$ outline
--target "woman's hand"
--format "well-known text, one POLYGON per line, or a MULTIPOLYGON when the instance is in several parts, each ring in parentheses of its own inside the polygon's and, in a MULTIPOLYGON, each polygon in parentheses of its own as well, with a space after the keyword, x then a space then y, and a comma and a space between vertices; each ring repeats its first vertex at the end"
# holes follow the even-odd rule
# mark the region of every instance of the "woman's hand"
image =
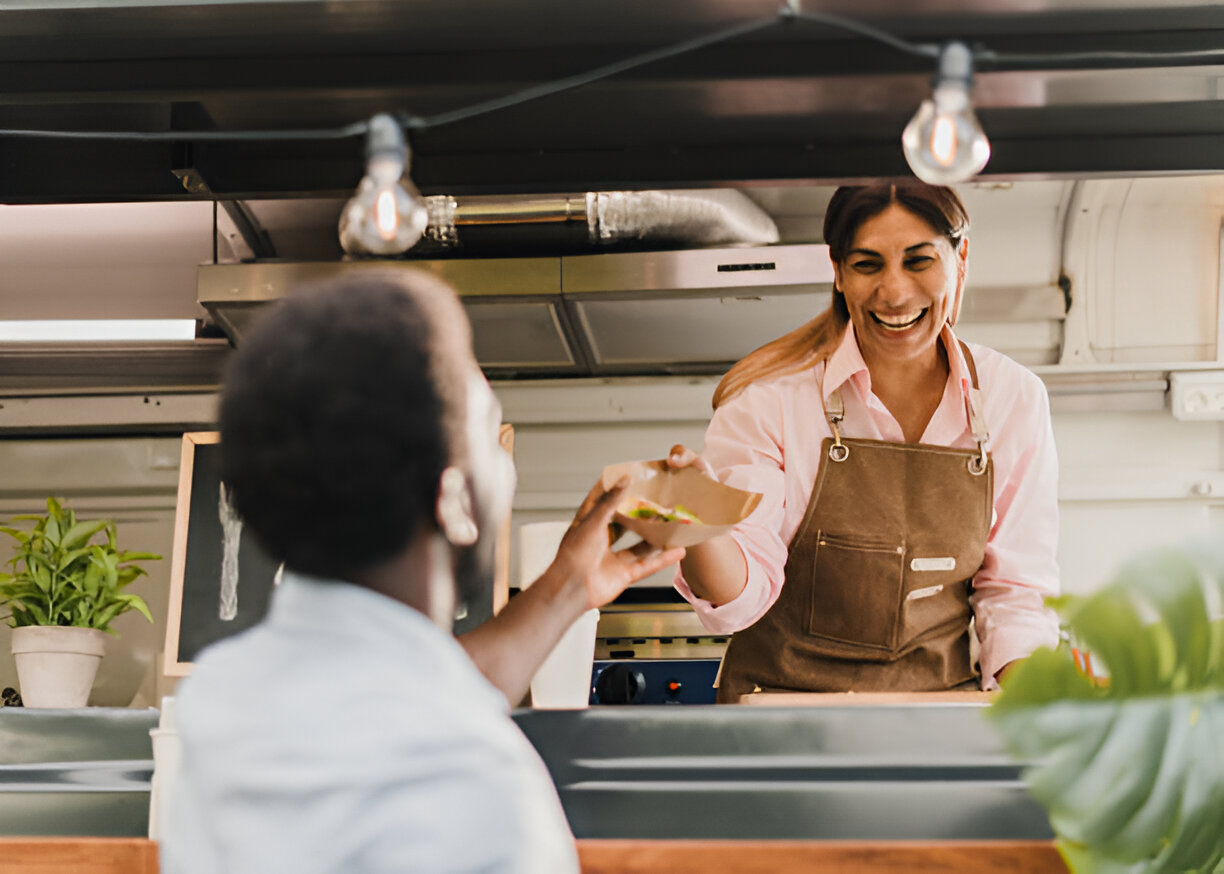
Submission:
POLYGON ((599 482, 592 488, 577 511, 569 529, 563 538, 556 557, 545 576, 552 576, 577 595, 582 594, 583 610, 599 607, 611 601, 631 584, 681 560, 686 552, 681 548, 663 550, 644 542, 615 552, 610 548, 619 535, 612 519, 628 485, 627 479, 623 479, 606 493, 599 482))
POLYGON ((671 449, 667 457, 668 466, 673 469, 678 469, 688 467, 694 467, 708 477, 717 481, 718 478, 709 462, 697 453, 681 444, 676 444, 671 449))

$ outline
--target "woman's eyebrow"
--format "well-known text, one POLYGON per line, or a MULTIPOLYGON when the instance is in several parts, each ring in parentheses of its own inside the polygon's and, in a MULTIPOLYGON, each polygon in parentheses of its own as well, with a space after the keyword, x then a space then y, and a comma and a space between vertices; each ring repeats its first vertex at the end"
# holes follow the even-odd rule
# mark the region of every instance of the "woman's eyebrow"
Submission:
MULTIPOLYGON (((857 248, 849 250, 848 255, 855 255, 855 254, 878 258, 882 257, 878 251, 865 248, 857 248)), ((934 247, 935 243, 928 241, 908 246, 904 251, 907 253, 911 253, 917 250, 927 247, 934 247)))

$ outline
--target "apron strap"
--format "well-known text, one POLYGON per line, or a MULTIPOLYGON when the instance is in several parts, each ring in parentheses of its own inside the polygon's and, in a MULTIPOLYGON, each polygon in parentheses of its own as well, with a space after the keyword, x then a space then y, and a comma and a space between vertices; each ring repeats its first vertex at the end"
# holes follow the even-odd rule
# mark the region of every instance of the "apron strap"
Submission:
MULTIPOLYGON (((979 476, 986 472, 988 457, 986 446, 989 440, 989 434, 984 418, 981 414, 982 403, 975 361, 967 345, 957 339, 972 381, 962 380, 962 388, 965 400, 968 423, 979 451, 979 457, 970 461, 969 469, 972 474, 979 476)), ((823 397, 823 373, 818 391, 833 438, 833 443, 829 448, 828 454, 832 461, 843 462, 849 455, 849 447, 842 442, 839 425, 844 419, 844 403, 839 389, 833 389, 826 402, 823 397)))
POLYGON ((834 441, 828 452, 829 457, 832 461, 839 462, 845 461, 849 454, 849 447, 842 443, 839 425, 844 418, 844 403, 839 389, 834 389, 826 403, 823 398, 823 375, 818 390, 821 397, 825 413, 834 441))
POLYGON ((972 383, 972 387, 976 389, 979 388, 978 375, 976 368, 975 361, 966 343, 958 338, 958 342, 971 377, 972 383))
POLYGON ((988 459, 986 445, 989 440, 989 433, 981 411, 983 404, 979 388, 977 371, 973 357, 967 345, 962 341, 958 341, 971 377, 971 382, 962 379, 962 388, 965 400, 968 423, 979 450, 979 457, 970 462, 969 469, 972 474, 980 475, 985 472, 988 459))

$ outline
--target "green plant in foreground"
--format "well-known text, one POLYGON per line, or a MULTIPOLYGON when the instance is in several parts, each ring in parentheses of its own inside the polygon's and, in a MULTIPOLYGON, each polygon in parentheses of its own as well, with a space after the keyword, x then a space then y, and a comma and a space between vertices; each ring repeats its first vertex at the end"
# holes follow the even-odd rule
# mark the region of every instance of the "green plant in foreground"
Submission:
POLYGON ((1064 859, 1076 874, 1147 874, 1151 872, 1224 872, 1224 594, 1224 545, 1216 543, 1147 552, 1127 563, 1112 584, 1090 597, 1060 599, 1055 603, 1074 636, 1108 669, 1109 683, 1097 686, 1079 672, 1067 652, 1041 649, 1013 671, 989 711, 1015 755, 1034 764, 1025 774, 1032 795, 1046 807, 1064 859))
POLYGON ((108 630, 112 620, 130 610, 136 610, 153 622, 145 600, 122 590, 146 571, 131 562, 162 558, 154 553, 122 551, 117 548, 115 523, 110 520, 77 521, 75 511, 65 508, 54 498, 47 498, 47 515, 18 515, 12 520, 31 520, 36 523, 31 531, 0 525, 0 531, 16 540, 17 552, 8 563, 13 573, 0 573, 0 605, 9 606, 11 626, 73 626, 108 630), (90 543, 99 533, 105 533, 105 543, 90 543))

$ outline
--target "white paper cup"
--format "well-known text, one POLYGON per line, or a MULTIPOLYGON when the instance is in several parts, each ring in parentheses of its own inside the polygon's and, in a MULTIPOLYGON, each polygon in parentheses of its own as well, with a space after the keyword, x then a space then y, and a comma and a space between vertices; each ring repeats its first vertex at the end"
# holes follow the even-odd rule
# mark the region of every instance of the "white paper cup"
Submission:
MULTIPOLYGON (((599 609, 584 612, 566 632, 537 671, 530 683, 532 706, 538 709, 580 709, 588 706, 591 687, 591 677, 599 609)), ((519 530, 519 588, 526 588, 547 569, 555 557, 562 538, 569 527, 570 522, 542 522, 523 525, 519 530)))
POLYGON ((162 699, 159 727, 150 730, 154 767, 151 785, 148 837, 152 840, 159 840, 164 834, 167 803, 180 770, 181 760, 181 742, 176 725, 173 697, 167 696, 162 699))

